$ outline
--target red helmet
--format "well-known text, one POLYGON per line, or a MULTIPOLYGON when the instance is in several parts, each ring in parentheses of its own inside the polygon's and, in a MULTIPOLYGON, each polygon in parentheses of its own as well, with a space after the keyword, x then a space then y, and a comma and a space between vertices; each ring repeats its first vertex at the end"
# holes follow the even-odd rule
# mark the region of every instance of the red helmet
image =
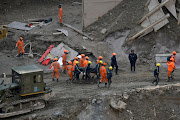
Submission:
POLYGON ((85 59, 89 60, 89 57, 87 56, 86 55, 85 59))
POLYGON ((101 56, 99 56, 99 60, 102 60, 104 58, 101 56))
POLYGON ((78 60, 78 57, 73 58, 76 60, 78 60))
POLYGON ((58 59, 56 58, 54 58, 54 61, 58 61, 58 59))
POLYGON ((67 63, 72 64, 72 62, 70 61, 67 63))
POLYGON ((21 38, 20 36, 20 40, 23 40, 22 36, 21 38))
POLYGON ((108 65, 106 64, 108 63, 103 63, 104 66, 108 65))
POLYGON ((176 55, 176 53, 177 52, 173 51, 173 55, 176 55))
POLYGON ((64 52, 68 53, 67 49, 66 51, 65 49, 64 52))
POLYGON ((113 56, 116 56, 116 53, 112 53, 113 56))
POLYGON ((82 54, 81 53, 81 57, 84 57, 86 55, 82 54))

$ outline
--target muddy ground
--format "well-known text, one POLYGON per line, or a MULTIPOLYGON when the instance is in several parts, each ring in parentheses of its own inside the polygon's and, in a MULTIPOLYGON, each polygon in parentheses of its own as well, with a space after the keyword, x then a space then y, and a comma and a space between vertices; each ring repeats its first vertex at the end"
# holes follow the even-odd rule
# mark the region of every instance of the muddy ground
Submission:
MULTIPOLYGON (((37 27, 29 31, 23 31, 11 29, 8 29, 8 37, 4 39, 0 40, 0 74, 5 73, 8 75, 12 74, 10 68, 14 66, 21 65, 34 64, 44 69, 45 82, 51 87, 56 94, 49 102, 46 108, 36 111, 32 113, 15 117, 9 118, 11 120, 15 119, 19 120, 30 119, 34 115, 36 115, 36 119, 40 120, 59 119, 65 120, 66 119, 78 119, 82 120, 86 119, 93 120, 107 120, 111 119, 115 120, 120 119, 130 119, 128 115, 120 116, 118 112, 111 109, 109 105, 110 98, 115 95, 121 95, 124 91, 128 91, 134 88, 149 86, 152 86, 153 75, 154 63, 154 53, 167 53, 173 51, 175 49, 179 52, 178 29, 180 27, 173 27, 176 25, 171 22, 170 27, 173 29, 167 29, 166 25, 160 32, 152 33, 131 43, 126 44, 126 38, 131 35, 139 29, 135 24, 142 15, 143 7, 145 1, 139 0, 125 0, 119 5, 98 21, 83 30, 92 37, 96 39, 92 40, 84 40, 83 36, 66 27, 61 27, 69 31, 69 36, 67 37, 63 35, 53 36, 52 33, 56 32, 56 29, 61 28, 58 20, 58 8, 57 6, 60 2, 56 0, 26 0, 28 1, 20 0, 1 0, 0 9, 0 24, 8 24, 14 21, 25 22, 29 19, 38 18, 47 18, 52 17, 52 23, 41 28, 37 27), (105 88, 103 83, 99 89, 94 83, 89 84, 79 83, 68 85, 65 83, 69 76, 60 73, 61 79, 59 83, 52 82, 51 77, 52 73, 48 73, 47 70, 50 66, 43 66, 37 63, 39 56, 34 56, 33 60, 26 56, 23 58, 15 58, 17 51, 15 45, 20 35, 22 35, 25 43, 31 42, 33 51, 34 52, 42 55, 51 43, 56 46, 62 42, 78 52, 91 56, 92 60, 96 60, 99 55, 103 56, 103 61, 108 63, 107 68, 110 64, 110 58, 112 53, 116 51, 119 68, 119 75, 113 75, 113 82, 110 89, 105 88), (133 73, 130 72, 129 62, 127 56, 132 47, 138 55, 137 68, 137 72, 133 73), (106 27, 109 29, 106 35, 103 35, 99 32, 106 27), (170 46, 166 44, 168 40, 172 40, 170 46), (96 99, 96 103, 92 104, 92 99, 96 99), (110 20, 108 14, 112 13, 110 18, 110 20), (116 17, 116 21, 112 22, 116 17), (165 35, 167 39, 163 39, 165 35), (168 35, 174 35, 171 37, 168 35)), ((64 16, 64 22, 82 30, 81 20, 82 18, 82 5, 72 5, 73 2, 82 2, 79 0, 62 0, 64 16)), ((166 74, 167 68, 162 68, 159 85, 162 85, 174 83, 178 83, 179 74, 179 70, 175 70, 175 77, 176 79, 170 82, 166 82, 167 79, 166 74)), ((135 118, 138 119, 144 119, 140 115, 135 118)), ((172 17, 171 21, 175 21, 172 17)), ((133 109, 137 108, 133 105, 133 109)), ((27 48, 25 51, 29 52, 27 48)))

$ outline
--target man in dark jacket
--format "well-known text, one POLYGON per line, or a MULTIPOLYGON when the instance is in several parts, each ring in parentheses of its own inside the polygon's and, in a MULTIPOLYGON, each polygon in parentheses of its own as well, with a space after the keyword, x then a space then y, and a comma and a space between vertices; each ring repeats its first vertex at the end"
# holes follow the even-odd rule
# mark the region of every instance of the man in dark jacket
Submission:
POLYGON ((154 75, 155 79, 152 83, 154 84, 155 81, 157 83, 154 85, 157 85, 159 81, 159 76, 160 68, 159 70, 160 66, 160 63, 157 63, 156 68, 154 71, 154 75))
POLYGON ((86 65, 85 70, 85 76, 86 82, 89 78, 90 80, 90 76, 91 68, 90 70, 91 61, 88 61, 88 65, 86 65))
POLYGON ((116 67, 116 73, 117 75, 118 67, 116 59, 116 53, 111 54, 113 55, 111 58, 111 65, 114 70, 114 67, 116 67))
POLYGON ((98 80, 100 77, 100 68, 103 63, 102 59, 100 62, 99 60, 99 62, 95 67, 95 73, 97 77, 98 80))
POLYGON ((108 71, 107 72, 108 85, 108 89, 109 88, 112 82, 111 80, 112 74, 112 66, 110 66, 108 71))
POLYGON ((133 67, 134 67, 134 72, 135 70, 135 66, 137 58, 137 56, 134 52, 134 50, 131 50, 131 53, 129 54, 129 58, 131 66, 131 72, 133 67))
POLYGON ((76 80, 79 80, 79 75, 81 72, 79 68, 79 63, 80 62, 76 61, 75 70, 75 72, 74 70, 76 80))

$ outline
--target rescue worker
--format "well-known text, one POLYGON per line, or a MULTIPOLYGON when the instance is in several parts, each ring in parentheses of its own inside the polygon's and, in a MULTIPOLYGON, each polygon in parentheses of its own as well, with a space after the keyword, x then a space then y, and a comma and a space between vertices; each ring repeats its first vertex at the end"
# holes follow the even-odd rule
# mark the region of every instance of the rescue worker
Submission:
POLYGON ((52 79, 54 82, 54 78, 56 74, 57 83, 58 82, 59 76, 60 65, 57 61, 59 60, 56 58, 54 58, 54 62, 51 64, 50 69, 53 67, 53 77, 52 79))
POLYGON ((79 68, 79 62, 78 61, 74 62, 76 63, 75 68, 75 72, 74 70, 76 80, 79 80, 79 75, 81 72, 79 68))
POLYGON ((23 38, 21 36, 20 38, 16 44, 16 46, 18 49, 18 56, 16 57, 19 57, 23 55, 24 53, 24 45, 23 38))
POLYGON ((75 57, 73 63, 73 72, 75 69, 76 61, 78 61, 78 57, 75 57))
POLYGON ((85 66, 89 64, 88 63, 89 58, 87 55, 85 58, 84 64, 83 62, 83 67, 87 67, 85 66))
POLYGON ((59 16, 60 25, 63 26, 62 22, 63 22, 62 18, 63 20, 63 15, 62 4, 59 4, 59 12, 58 16, 59 16))
POLYGON ((173 55, 170 57, 174 59, 173 60, 172 62, 176 63, 175 59, 176 53, 177 52, 173 51, 173 55))
POLYGON ((158 84, 159 81, 159 73, 160 73, 160 63, 157 63, 155 70, 154 70, 154 77, 155 77, 155 80, 152 82, 154 84, 155 83, 155 87, 158 84), (155 82, 156 82, 156 83, 155 82))
POLYGON ((105 66, 108 64, 104 63, 103 63, 102 67, 100 69, 100 73, 102 78, 101 79, 98 84, 98 88, 102 81, 103 82, 105 79, 105 88, 107 85, 108 81, 107 76, 107 72, 105 66))
POLYGON ((85 55, 83 54, 81 54, 80 63, 79 67, 83 67, 84 59, 85 55))
POLYGON ((108 71, 107 72, 108 85, 108 89, 109 88, 112 82, 111 80, 112 74, 112 68, 113 70, 112 66, 110 66, 108 71))
POLYGON ((100 68, 103 63, 102 59, 101 62, 100 60, 98 64, 96 64, 95 70, 95 74, 97 77, 98 80, 100 77, 100 68))
POLYGON ((129 55, 129 59, 131 66, 131 73, 134 66, 134 72, 135 70, 135 66, 137 58, 137 56, 134 52, 134 50, 131 50, 131 53, 129 55))
POLYGON ((64 53, 62 57, 63 69, 64 74, 67 69, 67 64, 66 60, 68 52, 67 50, 64 50, 64 53))
POLYGON ((72 82, 73 76, 73 68, 71 60, 70 62, 69 60, 67 68, 69 77, 71 78, 67 79, 71 82, 72 82))
POLYGON ((111 58, 111 65, 114 70, 114 67, 116 67, 116 71, 115 69, 116 74, 119 74, 117 73, 118 71, 118 67, 116 59, 116 53, 111 54, 113 55, 111 58))
POLYGON ((173 61, 175 59, 171 58, 169 62, 165 63, 168 65, 168 71, 167 76, 168 74, 168 80, 167 81, 169 81, 171 79, 173 79, 172 74, 175 69, 175 65, 173 61))
POLYGON ((101 56, 99 56, 98 60, 96 64, 96 65, 104 58, 101 56))
POLYGON ((90 75, 91 69, 90 71, 90 66, 92 62, 90 61, 88 61, 88 64, 85 68, 85 77, 86 81, 90 79, 90 75))

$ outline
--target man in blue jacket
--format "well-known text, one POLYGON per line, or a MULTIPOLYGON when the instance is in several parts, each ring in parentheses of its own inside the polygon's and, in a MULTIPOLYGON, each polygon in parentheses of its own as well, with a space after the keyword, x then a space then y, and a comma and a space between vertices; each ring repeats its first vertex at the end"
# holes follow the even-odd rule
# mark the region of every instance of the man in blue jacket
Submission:
POLYGON ((156 86, 158 83, 159 82, 159 72, 160 72, 160 69, 159 69, 160 68, 160 63, 157 63, 155 70, 154 70, 154 77, 155 77, 155 80, 152 82, 154 84, 155 83, 156 86), (156 83, 155 82, 156 82, 156 83))
POLYGON ((111 54, 113 55, 111 58, 111 65, 114 70, 114 67, 116 67, 116 71, 115 71, 117 75, 118 73, 117 74, 118 70, 118 67, 116 59, 116 53, 111 54))
POLYGON ((110 66, 108 71, 107 72, 108 85, 108 89, 109 88, 112 82, 111 80, 112 74, 112 68, 113 70, 112 66, 110 66))
POLYGON ((134 50, 131 50, 131 53, 129 55, 129 59, 131 66, 131 73, 132 71, 133 66, 134 68, 134 72, 135 70, 135 66, 137 58, 137 56, 134 52, 134 50))

